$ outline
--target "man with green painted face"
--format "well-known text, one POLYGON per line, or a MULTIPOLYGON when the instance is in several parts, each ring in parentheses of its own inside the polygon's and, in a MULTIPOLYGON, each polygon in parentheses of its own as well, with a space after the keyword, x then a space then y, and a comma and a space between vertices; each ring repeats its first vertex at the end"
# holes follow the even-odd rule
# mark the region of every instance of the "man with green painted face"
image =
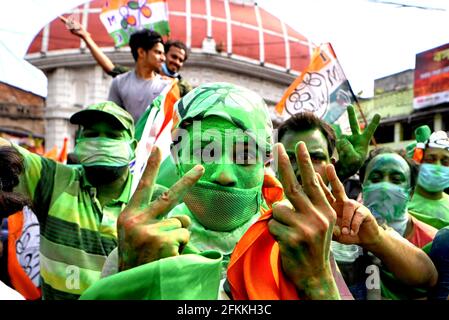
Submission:
MULTIPOLYGON (((373 215, 367 208, 348 198, 342 189, 338 192, 337 203, 347 202, 347 208, 340 217, 337 210, 337 228, 332 241, 332 251, 346 281, 354 296, 358 299, 366 299, 365 276, 365 266, 360 267, 364 262, 356 259, 362 254, 362 248, 371 252, 383 260, 386 265, 397 273, 401 273, 399 278, 406 283, 427 285, 436 279, 435 270, 430 260, 420 251, 404 242, 391 232, 383 230, 377 223, 373 215), (429 274, 424 276, 415 270, 429 269, 429 274), (363 288, 358 288, 361 281, 363 288), (397 248, 401 248, 399 255, 397 248), (361 273, 362 277, 357 276, 361 273)), ((343 177, 354 174, 362 164, 366 156, 369 142, 379 122, 379 118, 377 115, 362 134, 355 118, 354 109, 349 106, 348 110, 351 128, 353 134, 344 140, 336 140, 335 133, 331 126, 311 113, 296 114, 282 124, 278 129, 278 139, 284 145, 299 181, 301 173, 296 159, 295 146, 299 141, 303 141, 306 145, 311 157, 314 169, 321 177, 324 185, 329 185, 330 182, 326 173, 327 168, 331 162, 336 162, 332 158, 336 144, 340 158, 336 166, 337 173, 343 177), (351 154, 358 159, 348 167, 345 162, 351 154)))
MULTIPOLYGON (((432 242, 437 232, 435 228, 420 221, 411 215, 408 206, 416 182, 417 170, 416 164, 387 148, 373 149, 360 172, 360 176, 363 182, 363 203, 372 212, 379 224, 386 224, 418 248, 422 248, 432 242)), ((388 299, 413 299, 426 297, 429 284, 422 286, 410 286, 397 280, 397 276, 380 263, 382 286, 382 297, 388 299)), ((410 264, 407 268, 418 274, 423 272, 419 269, 413 270, 414 266, 410 264)), ((404 268, 401 273, 405 272, 404 268)))
POLYGON ((442 131, 438 131, 431 134, 425 145, 424 154, 421 163, 417 183, 413 197, 409 206, 411 213, 418 219, 438 229, 442 228, 449 225, 449 197, 444 191, 449 185, 449 139, 446 132, 442 131))
MULTIPOLYGON (((117 232, 116 225, 118 216, 128 202, 130 196, 131 178, 129 171, 129 164, 134 157, 134 149, 136 145, 133 120, 130 114, 112 102, 105 102, 89 106, 85 109, 74 114, 69 121, 81 126, 75 149, 75 153, 81 165, 67 166, 29 152, 17 145, 13 145, 24 157, 24 171, 20 178, 19 191, 32 199, 33 208, 41 227, 40 265, 43 295, 43 299, 76 299, 93 283, 100 278, 101 270, 108 254, 117 246, 117 232)), ((7 140, 1 139, 0 143, 10 145, 7 140)))
POLYGON ((380 224, 385 223, 405 238, 416 246, 420 248, 431 242, 438 230, 431 226, 420 221, 409 214, 409 202, 412 196, 414 188, 416 184, 416 178, 418 169, 414 163, 404 158, 394 151, 387 148, 381 148, 379 149, 374 149, 360 170, 360 177, 363 182, 362 186, 363 190, 363 202, 365 206, 369 208, 380 224))
MULTIPOLYGON (((217 276, 223 281, 226 276, 228 262, 236 244, 260 216, 264 183, 264 165, 272 153, 272 126, 265 102, 259 95, 242 87, 226 83, 212 83, 197 87, 176 103, 174 119, 172 152, 179 172, 182 177, 168 192, 148 206, 146 200, 150 198, 160 159, 160 154, 157 148, 153 151, 140 184, 130 203, 120 216, 118 223, 119 240, 117 265, 121 272, 101 280, 86 292, 85 299, 110 298, 198 298, 197 290, 209 292, 211 286, 213 294, 201 298, 217 298, 218 288, 213 288, 214 281, 197 282, 213 272, 197 271, 198 257, 190 257, 191 263, 184 265, 193 247, 199 252, 216 251, 224 258, 217 276), (173 269, 178 270, 174 278, 165 276, 173 269), (167 283, 179 282, 176 286, 168 288, 167 283), (181 199, 185 202, 176 206, 181 199), (125 283, 129 284, 127 288, 122 288, 125 283), (129 279, 137 280, 130 284, 129 279)), ((273 217, 268 224, 269 232, 279 245, 282 269, 303 298, 314 299, 339 299, 340 295, 329 254, 330 241, 336 216, 319 183, 304 145, 298 147, 298 153, 301 161, 303 181, 307 181, 304 188, 298 185, 287 156, 282 145, 276 145, 281 179, 289 203, 280 203, 273 207, 273 217)))

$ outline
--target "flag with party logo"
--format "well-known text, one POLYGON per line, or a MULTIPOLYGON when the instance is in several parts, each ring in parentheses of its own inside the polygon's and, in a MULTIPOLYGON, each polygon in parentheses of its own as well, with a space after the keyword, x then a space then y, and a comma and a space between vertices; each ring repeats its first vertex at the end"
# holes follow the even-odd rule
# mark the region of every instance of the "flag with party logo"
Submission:
POLYGON ((100 19, 105 27, 107 31, 114 40, 116 47, 122 47, 129 43, 130 35, 137 30, 145 28, 156 31, 162 35, 167 35, 170 31, 168 20, 168 8, 166 0, 107 0, 100 15, 100 19))
POLYGON ((311 112, 320 118, 332 124, 340 124, 344 133, 349 129, 349 124, 347 117, 346 109, 349 104, 356 104, 357 100, 354 94, 332 47, 330 43, 326 43, 317 47, 314 51, 309 65, 289 87, 284 94, 282 98, 276 106, 275 110, 281 115, 292 115, 301 112, 311 112))

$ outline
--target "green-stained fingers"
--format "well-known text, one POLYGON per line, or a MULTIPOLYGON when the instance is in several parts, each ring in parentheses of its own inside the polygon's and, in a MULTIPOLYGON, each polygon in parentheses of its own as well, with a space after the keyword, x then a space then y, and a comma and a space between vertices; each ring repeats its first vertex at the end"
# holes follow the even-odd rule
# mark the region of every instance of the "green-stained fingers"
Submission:
POLYGON ((146 215, 148 220, 155 219, 162 216, 166 214, 178 204, 182 201, 187 191, 200 179, 204 172, 204 167, 200 165, 196 165, 195 167, 190 170, 167 191, 162 194, 157 200, 153 201, 149 207, 146 211, 146 215))
POLYGON ((355 153, 355 151, 354 147, 348 139, 344 137, 341 138, 336 141, 336 147, 339 155, 349 157, 355 153))
POLYGON ((284 199, 284 200, 274 203, 272 207, 273 211, 273 219, 274 219, 282 224, 289 226, 293 226, 297 224, 295 219, 294 210, 294 209, 291 204, 287 199, 284 199))
POLYGON ((347 108, 348 116, 349 121, 352 134, 355 135, 359 135, 360 133, 360 129, 355 111, 354 107, 353 105, 349 105, 347 108))
POLYGON ((310 201, 304 193, 304 192, 296 177, 288 156, 283 145, 280 143, 276 143, 274 150, 276 150, 278 157, 279 175, 280 181, 283 186, 285 195, 289 200, 297 211, 301 212, 308 211, 304 209, 311 207, 310 201))
POLYGON ((152 196, 155 182, 158 172, 161 160, 161 153, 158 147, 154 146, 152 150, 148 159, 146 167, 140 180, 136 190, 130 200, 127 206, 126 210, 129 216, 140 214, 143 210, 147 208, 152 196))
POLYGON ((323 198, 324 194, 320 186, 308 151, 306 146, 304 142, 301 141, 296 144, 296 154, 297 162, 299 169, 301 177, 302 184, 302 188, 312 202, 318 204, 323 198))
MULTIPOLYGON (((175 256, 179 255, 182 250, 179 249, 184 247, 188 242, 190 238, 190 233, 187 229, 179 228, 180 229, 171 230, 164 233, 164 238, 169 240, 163 243, 163 244, 159 249, 158 259, 175 256)), ((148 261, 144 262, 145 263, 148 261)))
POLYGON ((317 178, 322 189, 323 190, 326 197, 329 203, 332 205, 336 200, 335 198, 329 189, 324 182, 321 176, 317 173, 316 172, 317 178))
POLYGON ((179 220, 182 228, 189 228, 191 224, 191 220, 189 216, 185 215, 175 215, 177 216, 172 216, 172 218, 175 218, 179 220))
MULTIPOLYGON (((281 244, 286 242, 290 237, 291 239, 291 234, 295 233, 292 228, 286 225, 281 223, 275 219, 271 219, 268 223, 268 227, 270 234, 274 237, 277 242, 281 244)), ((285 246, 280 245, 280 249, 284 247, 285 246)))
POLYGON ((158 225, 159 230, 163 231, 167 231, 175 229, 184 228, 188 228, 186 227, 190 226, 191 222, 190 218, 187 216, 176 216, 168 219, 164 219, 159 222, 158 225))
POLYGON ((331 164, 330 164, 326 166, 326 173, 327 177, 332 189, 332 193, 336 200, 337 201, 342 202, 340 201, 345 201, 348 199, 343 185, 338 177, 335 169, 333 165, 331 164))
POLYGON ((364 130, 363 135, 366 139, 368 144, 372 137, 373 137, 374 133, 378 126, 381 118, 379 114, 375 114, 366 129, 364 130))

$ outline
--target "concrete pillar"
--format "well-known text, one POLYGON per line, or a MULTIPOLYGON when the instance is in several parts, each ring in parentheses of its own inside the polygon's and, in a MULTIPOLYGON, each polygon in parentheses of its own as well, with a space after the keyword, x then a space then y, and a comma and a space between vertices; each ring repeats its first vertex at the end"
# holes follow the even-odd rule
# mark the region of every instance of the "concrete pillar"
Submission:
POLYGON ((443 124, 442 115, 440 113, 436 113, 434 117, 434 131, 444 130, 443 129, 443 124))
POLYGON ((401 123, 400 122, 396 122, 394 125, 394 142, 397 143, 403 140, 403 128, 401 123))

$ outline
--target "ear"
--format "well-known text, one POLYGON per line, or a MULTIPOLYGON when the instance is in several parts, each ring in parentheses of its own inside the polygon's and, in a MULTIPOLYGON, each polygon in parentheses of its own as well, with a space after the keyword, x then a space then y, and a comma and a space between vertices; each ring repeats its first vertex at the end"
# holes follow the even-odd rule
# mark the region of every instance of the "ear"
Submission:
POLYGON ((144 58, 146 54, 146 52, 143 48, 139 47, 137 50, 138 58, 144 58))

